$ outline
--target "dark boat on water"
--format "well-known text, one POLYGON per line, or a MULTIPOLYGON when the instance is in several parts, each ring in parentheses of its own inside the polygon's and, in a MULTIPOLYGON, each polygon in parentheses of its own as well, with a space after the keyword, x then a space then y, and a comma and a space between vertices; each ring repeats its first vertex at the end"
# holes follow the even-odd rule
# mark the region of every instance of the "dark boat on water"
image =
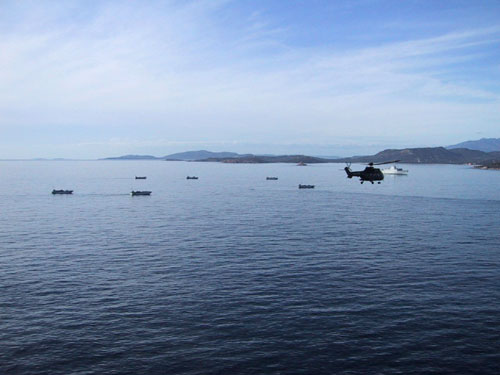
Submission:
POLYGON ((145 179, 148 177, 144 176, 135 176, 135 179, 145 179))
POLYGON ((56 195, 57 194, 61 194, 59 195, 66 194, 72 194, 73 192, 73 190, 56 190, 55 188, 52 192, 52 194, 56 195))
POLYGON ((196 176, 187 176, 186 179, 191 180, 198 180, 198 177, 196 176))
POLYGON ((301 189, 314 189, 315 185, 307 185, 299 184, 298 188, 301 189))
POLYGON ((152 192, 150 191, 132 191, 131 194, 133 196, 147 196, 151 195, 152 192))
POLYGON ((266 180, 278 180, 278 177, 266 177, 266 180))

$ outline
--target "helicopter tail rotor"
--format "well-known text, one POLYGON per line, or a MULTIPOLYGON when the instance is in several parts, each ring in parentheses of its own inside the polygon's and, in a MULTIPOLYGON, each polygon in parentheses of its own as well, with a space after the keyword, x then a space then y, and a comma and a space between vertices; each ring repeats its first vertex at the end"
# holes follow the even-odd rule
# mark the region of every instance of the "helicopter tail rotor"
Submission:
POLYGON ((352 178, 353 176, 353 174, 350 168, 351 163, 346 163, 346 167, 344 169, 346 173, 348 178, 352 178))

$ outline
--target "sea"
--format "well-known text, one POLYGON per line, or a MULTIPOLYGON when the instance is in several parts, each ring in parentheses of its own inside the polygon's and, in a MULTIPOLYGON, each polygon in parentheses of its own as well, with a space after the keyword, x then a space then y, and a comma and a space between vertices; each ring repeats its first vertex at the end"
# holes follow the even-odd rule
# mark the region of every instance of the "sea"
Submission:
POLYGON ((0 374, 496 374, 500 373, 500 171, 480 170, 465 165, 399 165, 409 170, 408 176, 387 176, 381 184, 360 184, 357 179, 347 179, 342 164, 237 164, 153 161, 0 161, 0 374), (72 189, 73 195, 51 195, 52 189, 72 189), (131 190, 151 190, 151 196, 130 196, 131 190), (315 189, 298 189, 298 184, 314 184, 315 189), (199 176, 199 180, 187 180, 187 176, 199 176), (134 176, 147 176, 146 180, 136 180, 134 176))

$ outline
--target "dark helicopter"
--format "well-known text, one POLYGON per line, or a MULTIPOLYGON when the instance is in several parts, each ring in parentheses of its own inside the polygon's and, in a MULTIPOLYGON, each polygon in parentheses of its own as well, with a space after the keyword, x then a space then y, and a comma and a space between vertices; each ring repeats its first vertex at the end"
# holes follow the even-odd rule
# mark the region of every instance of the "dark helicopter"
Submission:
POLYGON ((374 184, 374 181, 378 181, 378 185, 384 179, 384 175, 382 171, 378 168, 374 168, 374 165, 380 165, 399 162, 399 160, 395 160, 393 161, 389 161, 385 162, 377 163, 370 162, 366 168, 362 171, 351 171, 350 166, 350 162, 344 169, 348 178, 356 177, 360 177, 360 183, 363 184, 365 180, 374 184))

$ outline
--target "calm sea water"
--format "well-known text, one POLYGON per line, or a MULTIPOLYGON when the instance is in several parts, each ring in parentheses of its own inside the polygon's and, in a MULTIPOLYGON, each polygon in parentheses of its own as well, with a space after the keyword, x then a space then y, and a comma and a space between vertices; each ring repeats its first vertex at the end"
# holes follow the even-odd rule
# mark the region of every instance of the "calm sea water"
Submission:
POLYGON ((500 366, 500 172, 475 170, 465 166, 408 166, 409 176, 391 176, 380 185, 363 184, 346 178, 341 164, 312 165, 305 167, 283 164, 261 165, 233 165, 178 162, 89 161, 83 162, 0 162, 0 374, 498 374, 500 366), (151 197, 130 197, 131 189, 153 190, 151 197), (73 196, 51 196, 53 189, 74 189, 73 196), (298 183, 317 185, 315 190, 297 190, 298 183), (200 180, 185 180, 186 175, 198 175, 200 180), (266 181, 265 176, 279 176, 279 181, 266 181), (134 175, 146 175, 148 180, 135 180, 134 175))

